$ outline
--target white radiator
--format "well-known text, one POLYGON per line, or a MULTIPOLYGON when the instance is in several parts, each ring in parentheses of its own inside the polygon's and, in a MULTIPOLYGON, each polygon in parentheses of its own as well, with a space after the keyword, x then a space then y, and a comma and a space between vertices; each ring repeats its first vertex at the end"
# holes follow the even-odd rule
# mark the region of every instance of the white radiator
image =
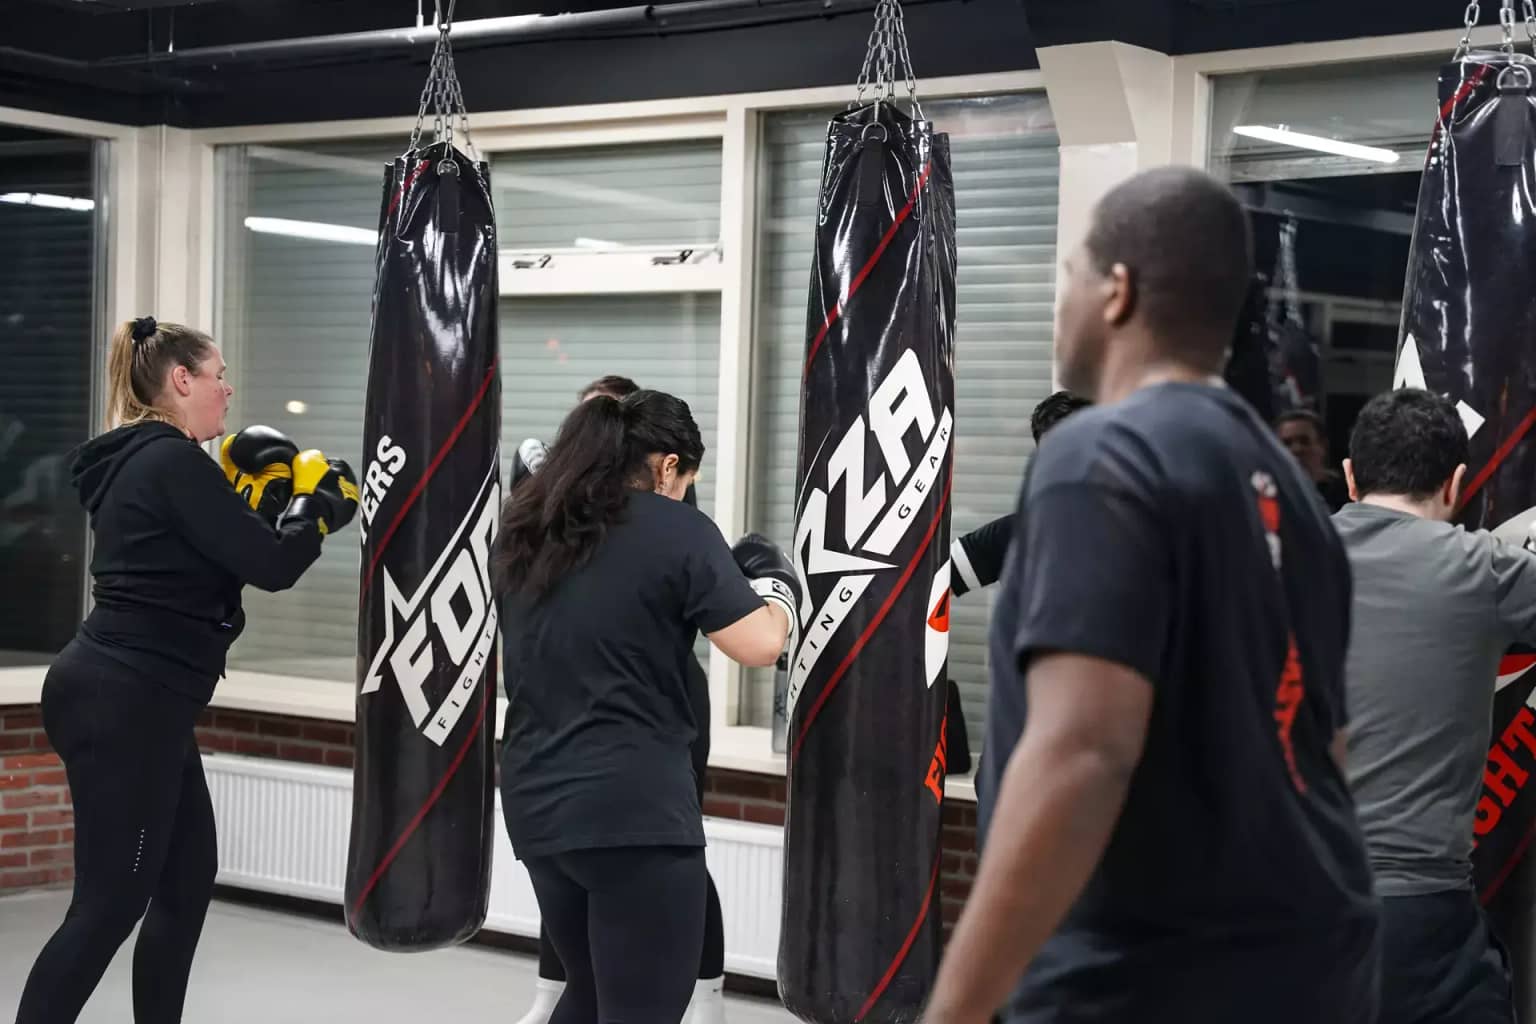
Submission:
MULTIPOLYGON (((209 754, 203 758, 218 825, 219 882, 236 887, 342 904, 350 826, 352 774, 347 770, 224 754, 209 754)), ((780 924, 783 852, 781 828, 706 817, 708 864, 720 893, 724 916, 727 969, 735 974, 774 979, 780 924)), ((492 886, 486 930, 532 937, 538 935, 539 911, 526 873, 513 856, 503 827, 498 797, 492 886)))

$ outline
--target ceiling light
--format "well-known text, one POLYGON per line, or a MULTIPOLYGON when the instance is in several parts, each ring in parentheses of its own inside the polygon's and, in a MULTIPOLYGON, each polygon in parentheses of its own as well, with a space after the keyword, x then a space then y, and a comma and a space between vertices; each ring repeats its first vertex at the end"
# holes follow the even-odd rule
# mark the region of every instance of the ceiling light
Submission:
POLYGON ((1248 125, 1234 127, 1233 132, 1238 135, 1288 146, 1384 164, 1398 163, 1401 155, 1391 150, 1361 145, 1293 131, 1288 129, 1263 126, 1248 125))
POLYGON ((307 403, 301 400, 291 400, 287 402, 285 407, 287 412, 294 415, 304 415, 307 411, 307 403))
POLYGON ((64 209, 83 212, 93 210, 95 205, 92 199, 40 193, 11 192, 0 195, 0 202, 21 205, 29 205, 57 209, 64 209))
POLYGON ((374 246, 378 240, 378 233, 372 230, 325 223, 265 217, 247 217, 244 221, 245 227, 254 232, 315 240, 374 246))

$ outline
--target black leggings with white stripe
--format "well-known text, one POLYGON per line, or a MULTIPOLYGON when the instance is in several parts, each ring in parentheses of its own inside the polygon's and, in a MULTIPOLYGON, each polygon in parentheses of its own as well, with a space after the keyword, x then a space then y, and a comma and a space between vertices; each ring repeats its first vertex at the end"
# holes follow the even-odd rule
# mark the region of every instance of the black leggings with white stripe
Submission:
POLYGON ((48 672, 42 695, 43 722, 51 744, 64 762, 75 809, 75 891, 64 921, 43 948, 29 975, 16 1020, 17 1024, 68 1024, 74 1022, 122 943, 142 919, 133 957, 133 1020, 138 1024, 173 1024, 180 1021, 191 965, 213 890, 217 861, 214 815, 193 731, 201 705, 76 642, 64 649, 48 672))

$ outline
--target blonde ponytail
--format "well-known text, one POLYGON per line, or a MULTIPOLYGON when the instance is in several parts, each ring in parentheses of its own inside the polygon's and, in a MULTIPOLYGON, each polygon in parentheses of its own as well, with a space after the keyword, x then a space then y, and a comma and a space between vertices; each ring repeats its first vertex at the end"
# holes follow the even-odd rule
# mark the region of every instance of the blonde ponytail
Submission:
POLYGON ((156 404, 168 373, 177 364, 196 374, 214 342, 207 334, 178 324, 158 323, 151 317, 121 323, 111 339, 107 369, 107 419, 108 429, 148 421, 156 421, 179 426, 171 413, 156 404))

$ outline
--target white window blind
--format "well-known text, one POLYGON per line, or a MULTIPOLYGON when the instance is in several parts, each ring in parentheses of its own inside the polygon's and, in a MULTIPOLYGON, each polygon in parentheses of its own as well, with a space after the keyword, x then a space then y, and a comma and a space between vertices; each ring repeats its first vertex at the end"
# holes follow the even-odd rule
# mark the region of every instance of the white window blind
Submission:
MULTIPOLYGON (((924 103, 925 113, 950 137, 957 212, 956 453, 952 529, 956 536, 1013 510, 1031 443, 1028 422, 1032 406, 1051 392, 1059 146, 1050 110, 1043 96, 1014 96, 924 103)), ((814 223, 826 125, 832 111, 782 113, 766 118, 762 149, 761 268, 756 299, 756 369, 753 402, 752 511, 755 525, 781 544, 791 542, 798 415, 814 223)), ((991 594, 985 591, 956 601, 952 609, 949 672, 961 690, 973 750, 979 748, 987 682, 986 635, 991 594)), ((768 725, 772 714, 771 674, 758 671, 747 673, 743 701, 747 724, 768 725)))
MULTIPOLYGON (((376 231, 383 166, 394 154, 393 147, 374 145, 231 148, 221 150, 223 268, 220 329, 230 349, 236 397, 229 428, 263 422, 288 432, 301 446, 322 448, 362 469, 361 438, 374 270, 372 241, 350 243, 257 232, 246 226, 248 217, 277 218, 376 231)), ((688 401, 713 452, 720 315, 718 295, 664 294, 500 298, 499 311, 503 401, 503 467, 524 437, 550 438, 582 385, 603 374, 622 373, 649 387, 672 391, 688 401)), ((579 238, 620 243, 702 241, 719 236, 720 145, 687 143, 498 156, 492 171, 502 248, 571 245, 579 238), (680 216, 672 224, 658 209, 680 216)), ((351 681, 355 672, 358 536, 350 530, 327 543, 322 559, 292 591, 277 596, 246 590, 247 631, 230 655, 232 666, 253 670, 351 681)), ((712 494, 707 474, 700 484, 701 502, 707 510, 712 494)))

